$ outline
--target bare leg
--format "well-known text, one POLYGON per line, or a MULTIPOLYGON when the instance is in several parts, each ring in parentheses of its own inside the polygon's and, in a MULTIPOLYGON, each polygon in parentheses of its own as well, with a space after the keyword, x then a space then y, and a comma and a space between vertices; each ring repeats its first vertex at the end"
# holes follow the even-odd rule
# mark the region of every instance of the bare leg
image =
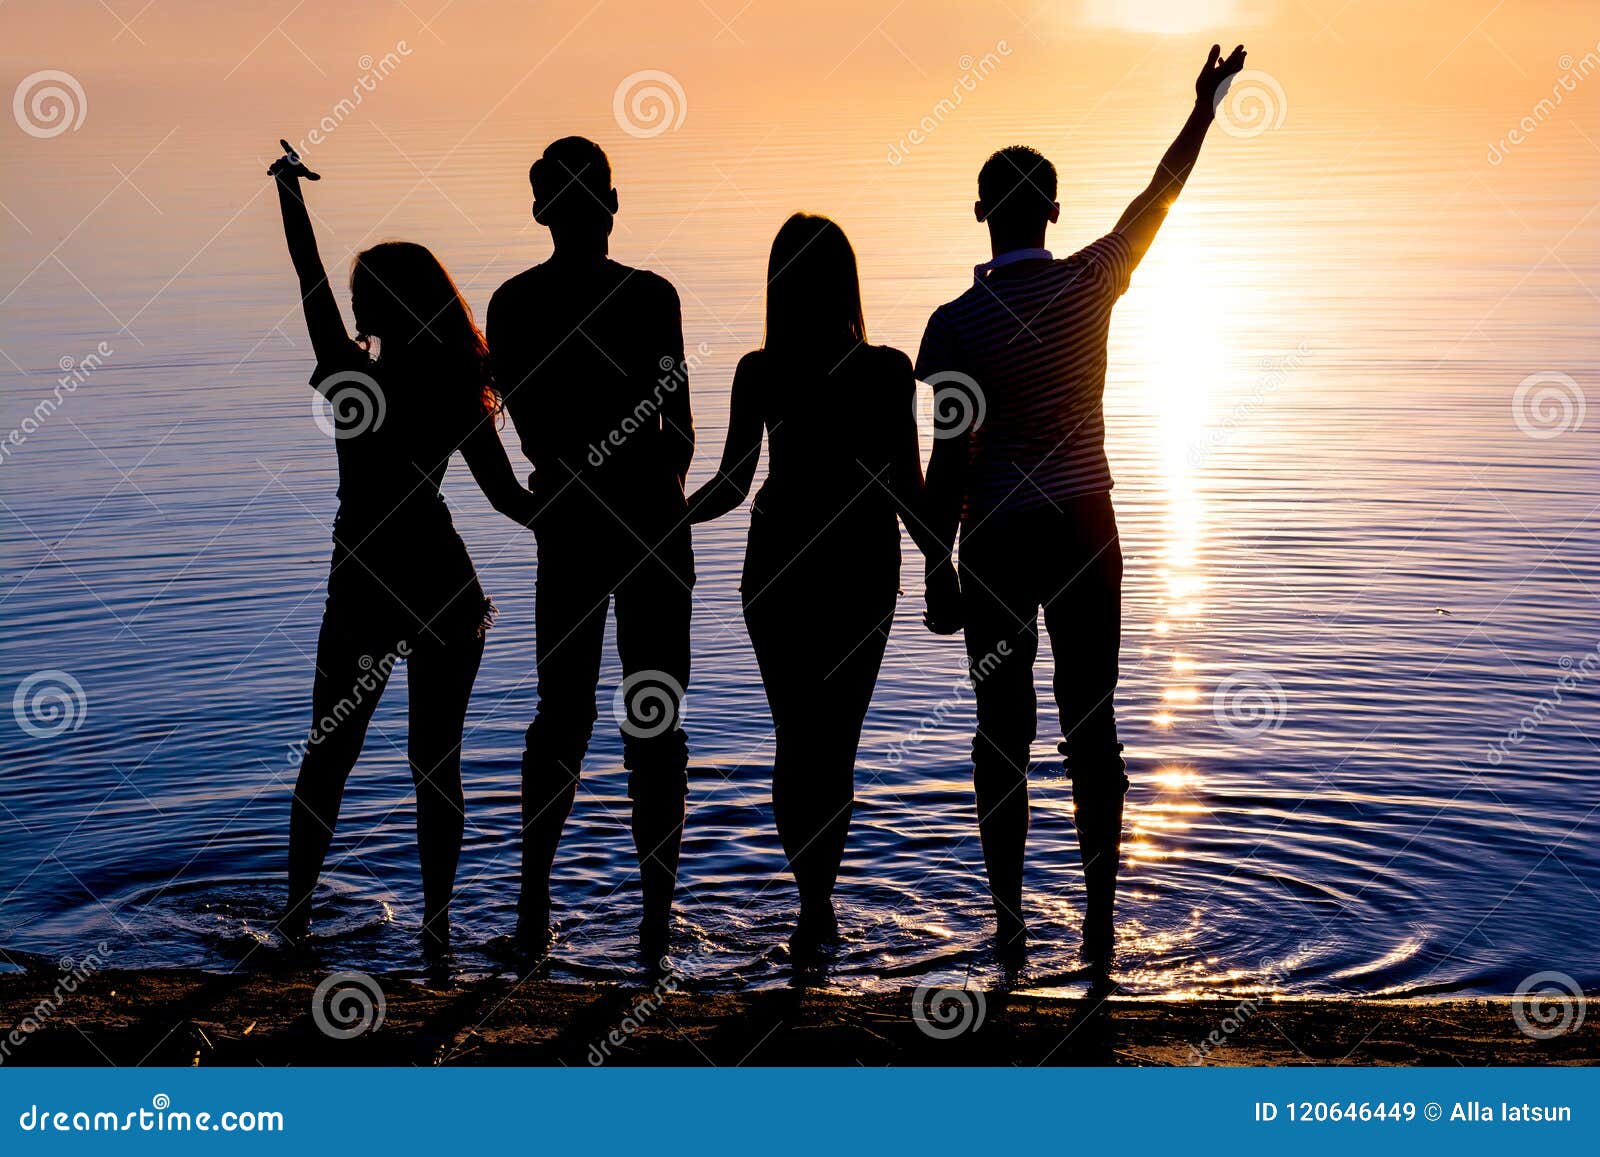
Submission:
POLYGON ((830 608, 828 620, 814 623, 803 616, 810 599, 810 579, 800 574, 791 586, 765 590, 746 607, 746 619, 761 668, 777 735, 772 794, 775 823, 800 895, 800 914, 790 947, 803 955, 839 938, 832 898, 847 842, 853 808, 855 763, 863 724, 880 669, 895 605, 892 586, 881 599, 863 606, 830 608))
POLYGON ((654 961, 664 954, 668 946, 672 905, 675 894, 686 805, 683 791, 643 792, 636 788, 632 811, 632 833, 640 868, 643 908, 640 930, 641 953, 647 960, 654 961))
POLYGON ((788 612, 775 601, 770 610, 757 603, 746 615, 775 726, 772 801, 775 826, 799 894, 800 914, 791 946, 800 953, 837 938, 837 924, 831 900, 853 810, 853 753, 841 764, 830 748, 836 745, 823 733, 838 726, 829 719, 821 680, 812 676, 812 657, 784 617, 788 612))
POLYGON ((1121 830, 1127 779, 1116 729, 1114 705, 1120 646, 1120 594, 1123 566, 1114 513, 1108 495, 1079 498, 1065 511, 1064 530, 1053 537, 1061 553, 1057 571, 1069 577, 1060 591, 1044 603, 1044 618, 1057 656, 1074 655, 1073 662, 1058 660, 1053 681, 1064 738, 1060 746, 1073 787, 1074 811, 1086 888, 1084 956, 1098 967, 1109 968, 1114 942, 1113 914, 1120 861, 1121 830))
POLYGON ((693 578, 687 525, 673 530, 659 546, 660 551, 630 573, 616 592, 617 646, 624 676, 621 726, 632 811, 632 834, 638 858, 642 892, 641 953, 653 965, 667 949, 686 809, 688 742, 682 727, 682 698, 689 682, 691 594, 693 578))
POLYGON ((996 942, 1003 955, 1014 955, 1024 950, 1027 933, 1022 900, 1022 883, 1029 818, 1029 806, 1025 768, 1013 771, 992 766, 981 766, 975 769, 974 783, 982 847, 996 923, 996 942))
POLYGON ((525 756, 523 766, 521 887, 518 906, 517 940, 529 952, 542 953, 549 946, 551 918, 550 880, 555 856, 564 826, 574 803, 578 782, 576 767, 569 771, 568 764, 557 762, 553 768, 531 763, 525 756))
POLYGON ((597 714, 595 701, 609 598, 602 579, 590 574, 582 559, 583 543, 541 536, 536 610, 539 702, 536 717, 527 731, 522 764, 522 859, 517 938, 524 950, 541 955, 549 946, 551 905, 550 877, 564 826, 575 800, 581 767, 597 714))
POLYGON ((461 747, 466 711, 483 652, 482 636, 419 650, 409 659, 409 760, 417 797, 417 835, 424 894, 423 942, 425 951, 436 955, 448 949, 450 936, 449 911, 464 829, 464 800, 461 778, 461 747))
MULTIPOLYGON (((775 760, 772 795, 776 828, 799 893, 800 912, 792 945, 797 952, 814 950, 817 946, 837 939, 838 931, 832 897, 846 844, 853 808, 854 752, 844 753, 837 744, 825 742, 804 744, 788 743, 775 760)), ((826 726, 820 718, 811 725, 820 729, 826 726)))
POLYGON ((790 946, 797 955, 808 955, 837 937, 837 923, 831 899, 853 809, 853 761, 841 778, 837 765, 830 766, 830 741, 824 733, 834 726, 815 652, 820 641, 817 632, 795 622, 792 600, 768 584, 746 602, 745 616, 774 723, 775 745, 771 798, 776 829, 799 894, 800 912, 790 946))
POLYGON ((289 860, 289 896, 278 930, 291 941, 302 938, 309 928, 314 895, 337 823, 345 784, 364 744, 364 738, 396 657, 385 648, 374 654, 342 632, 331 616, 325 616, 319 635, 313 696, 312 727, 296 785, 291 812, 289 860))
POLYGON ((970 579, 962 585, 967 618, 965 637, 976 701, 977 729, 973 744, 974 784, 982 847, 996 918, 996 943, 1001 956, 1016 964, 1025 950, 1027 932, 1021 897, 1029 813, 1027 778, 1031 747, 1037 728, 1037 697, 1033 683, 1033 669, 1038 647, 1037 609, 1011 575, 1021 564, 1004 559, 999 566, 976 568, 983 555, 973 546, 962 564, 970 579))
POLYGON ((1083 950, 1085 958, 1098 965, 1109 966, 1114 944, 1113 914, 1119 867, 1125 782, 1073 780, 1075 824, 1079 837, 1087 898, 1083 950))

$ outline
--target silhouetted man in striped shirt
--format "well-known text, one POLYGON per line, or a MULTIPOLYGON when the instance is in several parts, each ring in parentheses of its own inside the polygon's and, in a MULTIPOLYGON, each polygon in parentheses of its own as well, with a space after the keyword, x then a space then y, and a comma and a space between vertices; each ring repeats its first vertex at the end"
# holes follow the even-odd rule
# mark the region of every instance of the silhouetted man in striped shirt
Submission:
POLYGON ((1041 607, 1057 661, 1053 682, 1063 734, 1059 748, 1071 779, 1087 894, 1083 952, 1101 980, 1108 978, 1114 938, 1112 919, 1126 778, 1112 703, 1118 674, 1122 558, 1111 500, 1102 408, 1110 314, 1196 162, 1223 82, 1244 67, 1242 45, 1224 60, 1215 44, 1196 83, 1196 105, 1147 188, 1130 204, 1113 231, 1067 258, 1057 259, 1044 247, 1046 229, 1060 218, 1055 168, 1034 149, 1016 145, 993 154, 980 170, 975 216, 989 228, 993 259, 976 267, 973 287, 932 314, 915 371, 935 389, 936 439, 927 481, 933 530, 951 547, 960 533, 959 580, 948 557, 930 562, 928 624, 942 634, 964 628, 978 711, 972 758, 982 846, 996 914, 998 954, 1009 969, 1021 966, 1026 944, 1022 883, 1028 812, 1026 776, 1038 723, 1033 673, 1041 607))

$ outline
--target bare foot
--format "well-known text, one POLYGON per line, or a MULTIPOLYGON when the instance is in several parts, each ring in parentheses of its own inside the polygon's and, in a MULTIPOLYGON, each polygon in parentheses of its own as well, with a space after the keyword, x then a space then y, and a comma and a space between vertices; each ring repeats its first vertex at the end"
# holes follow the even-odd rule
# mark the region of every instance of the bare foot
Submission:
POLYGON ((542 958, 548 954, 554 939, 554 932, 547 917, 540 919, 520 919, 515 932, 511 940, 516 951, 524 957, 535 959, 542 958))
POLYGON ((302 948, 309 937, 309 914, 291 914, 285 913, 274 926, 274 931, 286 948, 302 948))
POLYGON ((639 931, 639 946, 641 959, 645 962, 647 969, 658 967, 661 959, 667 955, 670 939, 670 920, 664 921, 647 921, 641 924, 639 931))
POLYGON ((421 942, 424 958, 431 962, 437 962, 449 957, 451 948, 451 934, 448 913, 442 913, 425 920, 421 934, 421 942))
POLYGON ((1113 920, 1109 911, 1091 911, 1085 919, 1081 956, 1098 972, 1104 972, 1108 977, 1115 951, 1115 933, 1113 920))
POLYGON ((840 935, 835 911, 830 900, 819 903, 802 904, 795 928, 789 942, 791 952, 797 957, 816 957, 825 947, 839 943, 840 935))
POLYGON ((1007 971, 1018 971, 1026 960, 1028 935, 1026 923, 1014 912, 1002 906, 997 906, 995 940, 996 958, 1007 971))

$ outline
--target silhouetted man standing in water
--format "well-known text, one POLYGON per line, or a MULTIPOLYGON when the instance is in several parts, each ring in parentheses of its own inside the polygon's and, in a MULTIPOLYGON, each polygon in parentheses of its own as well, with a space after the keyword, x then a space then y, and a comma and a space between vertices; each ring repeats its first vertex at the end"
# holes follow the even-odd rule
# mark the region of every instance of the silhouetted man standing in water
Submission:
POLYGON ((550 229, 555 251, 549 260, 507 281, 491 300, 486 327, 496 380, 535 474, 533 486, 539 497, 536 619, 539 704, 523 756, 523 860, 517 936, 524 949, 541 954, 550 942, 550 874, 561 832, 575 797, 582 761, 597 717, 596 694, 608 606, 614 597, 623 683, 616 699, 643 891, 642 952, 652 962, 666 949, 685 807, 687 744, 678 719, 689 674, 689 633, 693 563, 683 487, 694 443, 678 295, 664 278, 611 261, 606 254, 618 203, 606 154, 586 138, 568 137, 552 143, 530 169, 535 220, 550 229))
POLYGON ((988 226, 993 259, 977 267, 974 286, 933 313, 923 339, 915 375, 935 386, 939 427, 926 484, 935 533, 950 546, 960 531, 959 605, 948 559, 929 561, 929 626, 942 634, 964 628, 978 714, 972 757, 981 840, 996 916, 998 953, 1009 967, 1021 964, 1027 940, 1021 892, 1028 813, 1026 775, 1038 723, 1033 673, 1041 607, 1057 660, 1053 683, 1063 733, 1062 752, 1072 785, 1087 897, 1083 952, 1102 977, 1109 971, 1126 776, 1113 711, 1120 637, 1121 556, 1104 442, 1102 404, 1110 314, 1193 167, 1211 121, 1219 86, 1244 66, 1242 45, 1223 61, 1214 45, 1196 84, 1197 103, 1147 188, 1129 206, 1111 233, 1063 260, 1044 249, 1047 226, 1059 219, 1056 170, 1034 149, 1016 145, 993 154, 980 170, 976 218, 988 226))

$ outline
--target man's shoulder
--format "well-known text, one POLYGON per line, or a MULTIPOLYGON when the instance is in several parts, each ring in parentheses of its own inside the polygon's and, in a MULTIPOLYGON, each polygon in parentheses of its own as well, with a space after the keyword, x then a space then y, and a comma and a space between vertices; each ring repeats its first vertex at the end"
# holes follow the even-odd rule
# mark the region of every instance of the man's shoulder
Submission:
POLYGON ((544 264, 539 264, 506 279, 490 298, 490 311, 494 310, 497 304, 503 305, 510 304, 537 293, 544 278, 544 264))
POLYGON ((1113 231, 1091 241, 1070 255, 1056 260, 1055 265, 1074 270, 1090 264, 1127 262, 1131 255, 1131 244, 1123 233, 1113 231))
POLYGON ((1062 300, 1085 271, 1104 258, 1100 251, 1090 246, 1063 257, 1029 262, 977 280, 963 293, 940 308, 946 322, 957 327, 963 323, 986 324, 997 315, 1014 317, 1019 308, 1036 307, 1040 302, 1062 300))
POLYGON ((649 270, 612 261, 608 264, 621 292, 630 293, 638 297, 677 303, 678 297, 676 289, 666 278, 649 270))
MULTIPOLYGON (((678 307, 678 294, 670 282, 654 272, 607 260, 600 285, 600 294, 604 299, 625 301, 631 306, 678 307)), ((489 307, 491 314, 499 310, 519 310, 547 299, 565 295, 563 272, 548 261, 529 268, 505 281, 492 295, 489 307)))
POLYGON ((935 315, 942 315, 946 319, 969 309, 987 299, 989 295, 981 284, 976 281, 964 291, 935 309, 935 315))
POLYGON ((959 328, 966 322, 991 307, 996 299, 994 294, 980 282, 974 282, 965 291, 936 308, 930 318, 930 325, 942 325, 949 328, 959 328))
POLYGON ((1072 273, 1095 261, 1097 256, 1097 252, 1092 245, 1087 245, 1065 256, 1056 258, 1051 264, 1053 271, 1072 273))

